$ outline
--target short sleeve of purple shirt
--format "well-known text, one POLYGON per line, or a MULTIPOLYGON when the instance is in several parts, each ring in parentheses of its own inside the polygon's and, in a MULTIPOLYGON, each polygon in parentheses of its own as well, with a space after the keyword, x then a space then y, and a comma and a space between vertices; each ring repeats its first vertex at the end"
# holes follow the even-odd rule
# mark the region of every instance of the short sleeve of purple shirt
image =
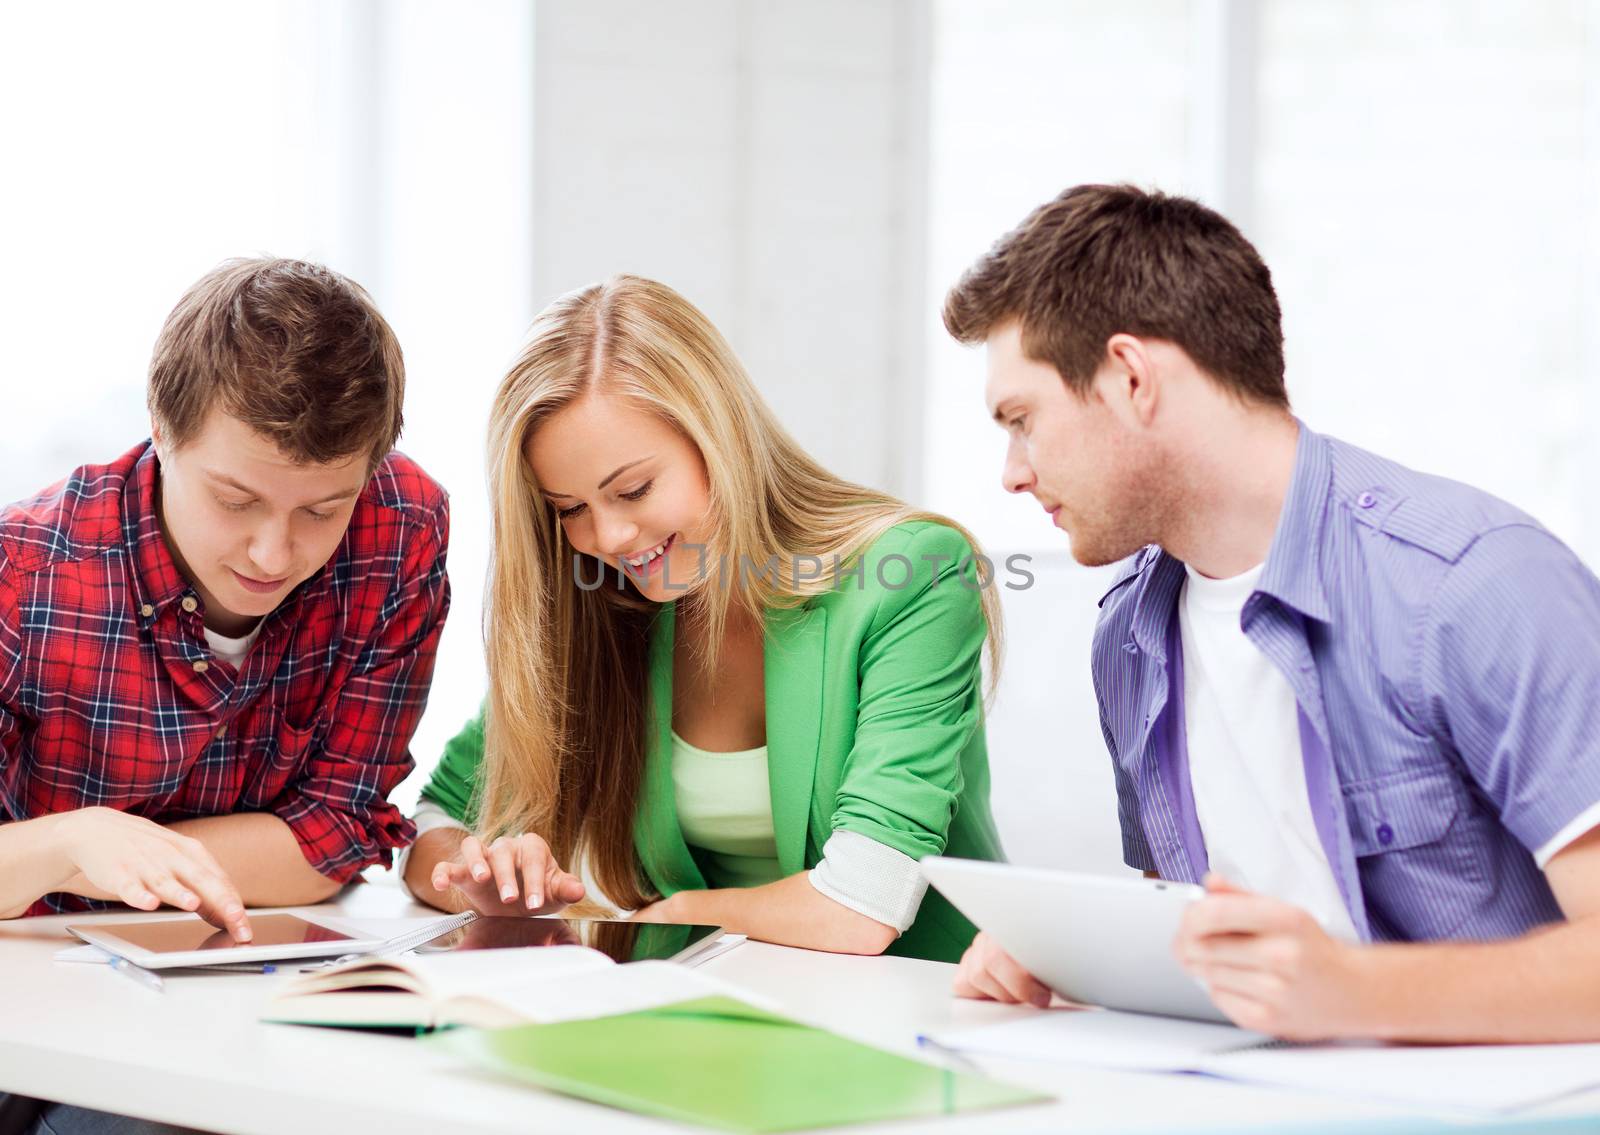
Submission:
POLYGON ((1441 579, 1422 633, 1419 682, 1425 716, 1432 728, 1450 737, 1468 772, 1499 813, 1503 824, 1531 852, 1537 852, 1600 801, 1600 583, 1567 547, 1539 528, 1515 524, 1483 533, 1441 579))

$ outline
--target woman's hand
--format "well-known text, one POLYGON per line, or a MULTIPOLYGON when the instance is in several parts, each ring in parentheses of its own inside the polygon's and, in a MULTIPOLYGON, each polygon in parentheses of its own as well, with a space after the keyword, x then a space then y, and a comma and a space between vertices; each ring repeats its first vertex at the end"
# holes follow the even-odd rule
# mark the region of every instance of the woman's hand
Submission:
POLYGON ((993 1000, 1005 1003, 1025 1003, 1041 1008, 1049 1007, 1052 992, 1005 952, 989 935, 980 932, 966 951, 959 964, 954 983, 954 991, 958 997, 993 1000))
POLYGON ((497 838, 486 848, 476 836, 464 836, 455 858, 435 864, 430 879, 435 891, 444 892, 457 888, 474 910, 487 915, 526 915, 554 913, 585 897, 583 881, 559 867, 542 837, 532 834, 497 838))

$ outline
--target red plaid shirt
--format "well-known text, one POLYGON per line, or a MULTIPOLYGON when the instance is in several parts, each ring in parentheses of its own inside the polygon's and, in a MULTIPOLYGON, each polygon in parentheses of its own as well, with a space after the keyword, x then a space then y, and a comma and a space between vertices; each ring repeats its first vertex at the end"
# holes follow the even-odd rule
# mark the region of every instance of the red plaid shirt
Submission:
MULTIPOLYGON (((0 821, 27 819, 100 804, 161 822, 242 812, 270 811, 287 822, 312 867, 341 883, 412 840, 415 828, 385 797, 414 767, 408 746, 424 707, 450 596, 445 567, 449 511, 444 491, 410 460, 394 452, 381 463, 357 502, 347 533, 332 559, 267 617, 240 671, 212 655, 204 639, 200 599, 175 566, 155 517, 156 455, 147 441, 108 466, 85 466, 43 495, 0 509, 0 821)), ((29 914, 87 908, 77 896, 55 894, 39 900, 29 914)))

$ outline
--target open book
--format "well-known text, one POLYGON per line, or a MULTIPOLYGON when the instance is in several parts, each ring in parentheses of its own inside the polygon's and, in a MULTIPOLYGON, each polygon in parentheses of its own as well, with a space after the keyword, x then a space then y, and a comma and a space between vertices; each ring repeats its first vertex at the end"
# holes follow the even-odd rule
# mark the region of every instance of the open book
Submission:
POLYGON ((368 1028, 437 1028, 460 1025, 488 1028, 577 1020, 646 1009, 727 991, 726 986, 685 967, 666 961, 643 961, 620 965, 599 951, 581 946, 551 946, 530 948, 454 951, 389 958, 362 958, 301 975, 283 985, 262 1012, 261 1019, 276 1022, 368 1028))

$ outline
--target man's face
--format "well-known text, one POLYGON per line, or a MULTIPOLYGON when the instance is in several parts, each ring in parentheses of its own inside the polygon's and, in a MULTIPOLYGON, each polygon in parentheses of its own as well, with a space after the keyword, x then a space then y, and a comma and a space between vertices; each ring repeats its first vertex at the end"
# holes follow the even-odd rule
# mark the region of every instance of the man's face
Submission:
POLYGON ((344 536, 357 498, 370 477, 366 453, 324 464, 296 464, 270 440, 214 407, 200 430, 181 447, 168 446, 155 431, 160 464, 160 514, 166 539, 177 563, 204 601, 208 628, 226 635, 244 635, 257 619, 273 611, 294 588, 326 564, 344 536))
POLYGON ((1009 436, 1002 481, 1007 492, 1032 494, 1050 516, 1052 523, 1067 533, 1075 560, 1091 567, 1117 562, 1158 538, 1157 518, 1162 499, 1160 465, 1151 448, 1107 405, 1106 390, 1117 390, 1114 376, 1102 370, 1083 398, 1070 391, 1054 366, 1024 356, 1020 323, 1013 321, 994 330, 987 338, 986 402, 992 415, 1009 436))

